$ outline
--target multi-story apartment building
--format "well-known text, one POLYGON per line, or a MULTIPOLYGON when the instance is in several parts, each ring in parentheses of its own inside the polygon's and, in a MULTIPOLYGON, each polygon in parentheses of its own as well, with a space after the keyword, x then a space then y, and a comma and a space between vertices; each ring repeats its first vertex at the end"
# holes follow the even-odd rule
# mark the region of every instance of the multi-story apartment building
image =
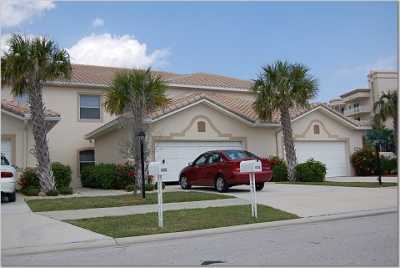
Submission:
MULTIPOLYGON (((360 121, 361 125, 370 124, 374 114, 373 108, 374 104, 384 92, 395 90, 399 90, 398 81, 398 72, 394 71, 370 71, 368 75, 368 80, 369 88, 357 88, 343 94, 338 98, 333 99, 328 103, 331 107, 345 116, 354 120, 360 121)), ((385 123, 386 127, 393 128, 392 120, 387 120, 385 123)))
MULTIPOLYGON (((202 152, 214 149, 228 148, 235 149, 242 148, 264 157, 274 155, 285 157, 279 112, 274 113, 270 122, 260 121, 253 107, 254 95, 249 89, 252 85, 252 81, 205 73, 183 74, 164 72, 154 72, 160 75, 168 87, 166 93, 170 101, 167 107, 148 115, 149 130, 146 136, 149 140, 149 157, 158 161, 167 159, 170 179, 177 180, 180 170, 202 152)), ((77 187, 80 183, 79 175, 82 167, 96 163, 121 163, 128 159, 121 153, 128 138, 127 130, 122 128, 117 117, 108 113, 103 106, 106 91, 110 85, 115 74, 123 69, 97 66, 73 65, 71 81, 48 81, 43 90, 43 98, 48 109, 46 119, 52 121, 52 128, 48 135, 51 161, 58 161, 71 167, 72 171, 72 186, 77 187)), ((312 158, 325 162, 327 169, 327 176, 343 176, 352 174, 350 154, 362 146, 362 136, 366 127, 334 111, 326 105, 313 104, 309 109, 297 108, 290 111, 297 154, 299 162, 312 158)), ((1 150, 13 164, 21 168, 35 165, 36 161, 32 153, 34 142, 26 96, 14 97, 6 84, 2 86, 1 134, 1 150)))

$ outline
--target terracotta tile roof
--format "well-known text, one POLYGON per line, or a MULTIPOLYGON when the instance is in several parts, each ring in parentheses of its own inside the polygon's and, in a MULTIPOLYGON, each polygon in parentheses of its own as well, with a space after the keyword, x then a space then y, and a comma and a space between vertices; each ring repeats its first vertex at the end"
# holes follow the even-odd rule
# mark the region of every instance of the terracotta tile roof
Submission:
MULTIPOLYGON (((171 99, 168 104, 164 107, 156 110, 149 114, 149 115, 153 120, 163 115, 174 111, 196 102, 203 99, 207 100, 239 116, 252 122, 260 121, 253 106, 253 101, 249 99, 242 98, 228 94, 224 93, 217 93, 211 92, 209 93, 194 93, 176 97, 171 99)), ((310 110, 318 106, 318 103, 314 103, 308 108, 303 108, 297 107, 289 110, 292 119, 293 119, 310 110)), ((280 123, 280 111, 275 111, 272 116, 272 120, 269 122, 263 122, 266 123, 280 123)))
MULTIPOLYGON (((72 72, 70 81, 64 80, 59 80, 57 81, 64 82, 80 83, 107 86, 111 85, 112 80, 115 74, 120 71, 125 71, 130 69, 125 68, 121 68, 98 66, 90 65, 72 64, 72 72)), ((153 73, 160 75, 164 80, 172 77, 177 76, 177 74, 168 72, 153 71, 153 73)))
MULTIPOLYGON (((1 102, 1 109, 9 112, 19 116, 24 116, 22 117, 28 116, 28 118, 30 114, 30 110, 28 106, 29 105, 21 105, 16 102, 13 100, 7 100, 3 99, 1 102)), ((46 117, 60 117, 60 114, 57 113, 51 110, 47 109, 46 112, 46 117)))
POLYGON ((192 73, 194 74, 184 75, 178 76, 167 79, 166 81, 170 83, 182 85, 194 85, 210 87, 232 88, 239 89, 248 89, 252 86, 253 82, 249 80, 243 80, 219 75, 204 73, 192 73))
MULTIPOLYGON (((225 76, 203 73, 197 73, 185 75, 170 72, 152 71, 155 74, 160 75, 165 82, 169 84, 174 84, 180 86, 218 87, 223 88, 246 89, 251 88, 252 82, 248 80, 242 80, 225 76)), ((99 66, 87 65, 73 64, 72 69, 71 80, 58 80, 55 82, 60 82, 74 84, 74 83, 103 86, 110 86, 115 73, 130 69, 124 68, 120 68, 99 66)))

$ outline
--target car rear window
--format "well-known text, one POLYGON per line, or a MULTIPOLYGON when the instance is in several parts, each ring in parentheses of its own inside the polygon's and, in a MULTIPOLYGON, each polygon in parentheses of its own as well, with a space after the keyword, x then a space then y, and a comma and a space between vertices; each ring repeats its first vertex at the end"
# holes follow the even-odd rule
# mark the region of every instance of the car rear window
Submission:
POLYGON ((239 150, 229 150, 224 152, 227 157, 231 160, 237 160, 253 158, 258 159, 260 158, 250 152, 239 150))
POLYGON ((9 165, 9 162, 6 157, 2 156, 1 157, 1 165, 9 165))

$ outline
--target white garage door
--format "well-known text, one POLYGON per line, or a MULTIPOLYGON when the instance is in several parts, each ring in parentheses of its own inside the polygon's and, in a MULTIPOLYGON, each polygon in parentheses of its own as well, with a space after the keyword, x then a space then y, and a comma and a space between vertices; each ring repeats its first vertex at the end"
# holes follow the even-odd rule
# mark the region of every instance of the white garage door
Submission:
POLYGON ((155 144, 155 161, 161 161, 165 159, 167 164, 168 172, 167 177, 167 181, 178 181, 180 172, 189 162, 193 162, 201 153, 212 150, 235 149, 243 149, 241 142, 211 141, 194 142, 184 141, 180 141, 178 142, 159 142, 155 144))
POLYGON ((10 140, 2 139, 1 142, 1 154, 5 156, 11 164, 12 158, 12 144, 10 140))
POLYGON ((326 177, 344 176, 348 175, 347 166, 347 162, 350 161, 346 158, 345 147, 345 142, 332 142, 295 142, 296 152, 298 163, 302 163, 311 158, 320 161, 326 165, 327 169, 327 173, 326 177))

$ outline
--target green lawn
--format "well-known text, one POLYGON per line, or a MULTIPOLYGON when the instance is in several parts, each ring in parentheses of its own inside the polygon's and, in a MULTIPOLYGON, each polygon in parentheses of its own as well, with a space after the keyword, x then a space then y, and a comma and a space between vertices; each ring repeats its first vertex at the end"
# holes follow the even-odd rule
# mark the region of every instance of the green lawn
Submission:
POLYGON ((196 209, 189 209, 174 211, 168 211, 164 212, 164 229, 158 228, 158 219, 156 213, 149 213, 123 216, 105 217, 65 221, 75 225, 102 234, 116 238, 133 236, 186 231, 247 224, 299 218, 298 216, 266 206, 258 205, 258 218, 254 220, 251 216, 251 209, 249 205, 241 205, 237 206, 215 207, 196 209))
POLYGON ((311 185, 330 186, 334 186, 353 187, 362 187, 371 188, 384 187, 397 186, 397 183, 393 182, 383 182, 381 187, 378 182, 339 182, 329 181, 326 181, 322 182, 294 182, 296 183, 288 182, 276 182, 274 183, 281 184, 290 184, 307 185, 311 185))
MULTIPOLYGON (((157 193, 148 193, 145 200, 141 199, 141 195, 135 196, 132 194, 113 196, 80 197, 78 197, 51 199, 42 199, 28 200, 26 201, 30 208, 35 212, 45 211, 66 210, 96 208, 113 207, 148 204, 153 204, 157 203, 157 193)), ((232 196, 210 193, 192 192, 165 192, 163 195, 163 199, 164 203, 185 202, 194 201, 209 200, 235 198, 232 196)))

